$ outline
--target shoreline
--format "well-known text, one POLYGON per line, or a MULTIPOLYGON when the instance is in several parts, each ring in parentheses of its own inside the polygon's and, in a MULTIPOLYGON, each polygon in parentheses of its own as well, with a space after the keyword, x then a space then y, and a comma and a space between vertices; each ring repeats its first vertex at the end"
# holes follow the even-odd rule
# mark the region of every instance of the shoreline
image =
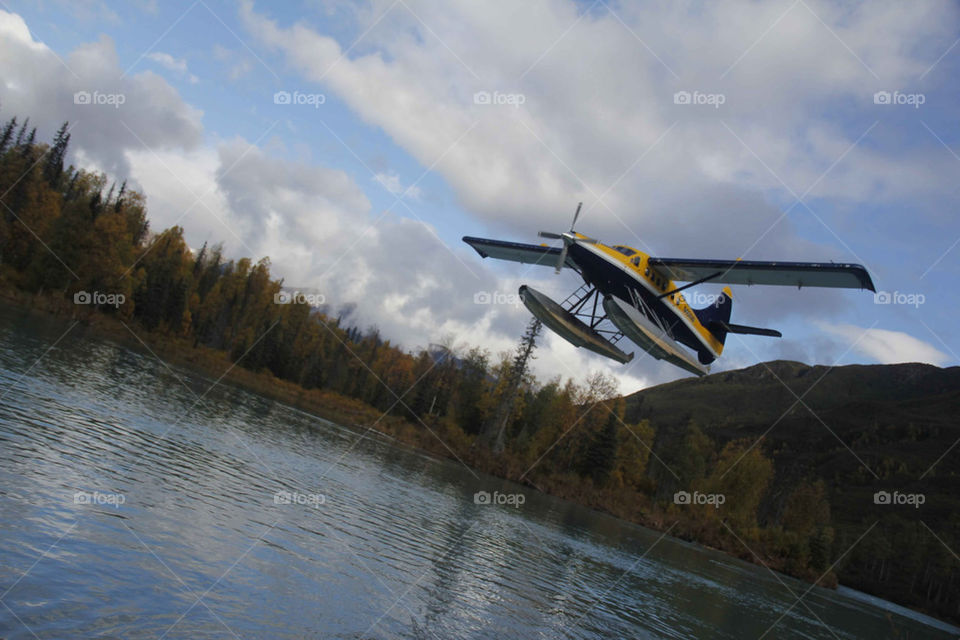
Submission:
POLYGON ((0 303, 17 312, 40 316, 66 324, 74 322, 83 333, 161 361, 164 365, 177 367, 211 381, 214 385, 226 383, 274 402, 279 402, 324 420, 355 430, 373 430, 389 438, 395 443, 438 459, 459 461, 474 471, 517 484, 552 497, 661 534, 671 528, 671 523, 684 525, 669 534, 673 538, 818 586, 835 591, 841 587, 955 628, 953 621, 939 618, 927 611, 901 604, 839 583, 833 571, 820 577, 786 570, 782 558, 756 555, 744 547, 731 549, 711 544, 703 539, 709 532, 696 529, 697 523, 660 508, 647 496, 637 493, 637 503, 612 500, 615 490, 595 488, 552 476, 538 479, 546 488, 520 476, 514 460, 499 459, 474 445, 474 437, 468 437, 469 447, 456 453, 445 445, 444 421, 430 421, 429 430, 400 416, 386 414, 361 401, 327 390, 305 388, 264 371, 253 372, 230 360, 226 352, 191 344, 190 340, 149 331, 132 320, 126 322, 91 308, 84 308, 56 295, 36 295, 0 286, 0 303))

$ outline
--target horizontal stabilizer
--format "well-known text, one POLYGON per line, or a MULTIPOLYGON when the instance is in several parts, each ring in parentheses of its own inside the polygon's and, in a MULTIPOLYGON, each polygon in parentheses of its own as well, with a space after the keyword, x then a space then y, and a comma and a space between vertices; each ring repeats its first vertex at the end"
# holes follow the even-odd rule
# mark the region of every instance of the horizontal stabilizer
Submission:
POLYGON ((725 323, 710 323, 707 328, 712 331, 716 326, 728 333, 754 335, 773 337, 782 337, 782 332, 773 329, 754 327, 744 325, 725 323))
MULTIPOLYGON (((547 266, 555 267, 562 254, 561 248, 480 238, 465 236, 462 240, 475 249, 481 257, 498 259, 528 264, 540 264, 547 266)), ((564 266, 570 267, 574 266, 569 257, 565 257, 564 266)))

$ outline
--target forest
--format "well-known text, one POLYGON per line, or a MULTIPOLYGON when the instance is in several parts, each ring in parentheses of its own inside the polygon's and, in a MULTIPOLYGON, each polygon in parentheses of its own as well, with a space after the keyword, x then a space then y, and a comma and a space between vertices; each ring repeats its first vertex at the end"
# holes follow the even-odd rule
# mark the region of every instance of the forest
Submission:
MULTIPOLYGON (((537 380, 529 371, 542 327, 532 321, 513 352, 493 354, 481 348, 443 342, 412 350, 386 340, 375 328, 358 328, 343 311, 350 301, 331 301, 319 309, 299 300, 283 301, 283 282, 271 275, 269 259, 232 258, 219 245, 190 249, 179 226, 159 231, 150 228, 144 194, 100 174, 65 164, 71 135, 65 122, 50 143, 39 141, 28 118, 7 118, 0 134, 0 290, 9 303, 44 309, 92 323, 121 322, 158 353, 178 355, 216 378, 228 366, 242 370, 247 386, 338 419, 382 431, 403 441, 484 471, 737 556, 828 587, 841 582, 954 621, 960 621, 960 561, 947 547, 960 548, 960 521, 954 509, 923 513, 926 519, 901 511, 872 515, 866 505, 836 507, 849 481, 871 490, 871 478, 853 478, 827 458, 805 466, 785 464, 784 446, 825 452, 837 446, 835 441, 758 439, 763 430, 738 428, 738 420, 752 411, 748 402, 741 410, 688 412, 660 420, 665 411, 639 411, 637 401, 618 397, 615 381, 598 373, 581 382, 568 379, 537 380), (696 496, 723 496, 723 502, 697 502, 696 496), (943 545, 923 528, 937 530, 943 545)), ((898 474, 897 439, 930 437, 922 425, 874 423, 858 435, 875 438, 864 457, 870 466, 892 465, 887 478, 898 474)), ((939 475, 940 488, 956 487, 956 470, 939 475)), ((723 394, 739 394, 748 383, 731 378, 723 394)), ((943 426, 942 438, 958 434, 943 426)), ((716 408, 714 399, 699 404, 716 408)))

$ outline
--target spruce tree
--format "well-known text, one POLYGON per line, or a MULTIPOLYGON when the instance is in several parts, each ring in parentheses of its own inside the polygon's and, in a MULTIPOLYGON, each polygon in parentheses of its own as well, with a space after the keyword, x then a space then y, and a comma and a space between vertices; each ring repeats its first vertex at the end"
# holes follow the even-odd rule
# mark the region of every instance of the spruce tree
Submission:
POLYGON ((536 346, 536 340, 542 328, 542 323, 534 318, 530 322, 519 344, 515 355, 507 374, 507 380, 502 388, 499 402, 492 418, 484 430, 484 440, 491 444, 495 453, 501 453, 505 445, 505 431, 510 419, 514 412, 521 384, 529 369, 529 364, 536 346))
POLYGON ((4 127, 2 133, 0 133, 0 154, 5 152, 13 139, 13 133, 16 128, 17 121, 16 117, 12 117, 4 127))

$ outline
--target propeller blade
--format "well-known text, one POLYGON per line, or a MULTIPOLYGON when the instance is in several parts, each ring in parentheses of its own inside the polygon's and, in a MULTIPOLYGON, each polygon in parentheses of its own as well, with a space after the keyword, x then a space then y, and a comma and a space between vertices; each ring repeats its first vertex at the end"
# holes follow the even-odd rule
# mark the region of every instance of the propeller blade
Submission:
POLYGON ((582 202, 580 202, 575 212, 575 213, 572 224, 571 225, 570 231, 573 232, 582 207, 582 202))
POLYGON ((538 234, 539 237, 551 239, 561 239, 563 235, 556 233, 544 231, 540 231, 538 234))
POLYGON ((555 270, 555 273, 559 274, 565 264, 568 248, 569 245, 565 242, 560 254, 555 270))

